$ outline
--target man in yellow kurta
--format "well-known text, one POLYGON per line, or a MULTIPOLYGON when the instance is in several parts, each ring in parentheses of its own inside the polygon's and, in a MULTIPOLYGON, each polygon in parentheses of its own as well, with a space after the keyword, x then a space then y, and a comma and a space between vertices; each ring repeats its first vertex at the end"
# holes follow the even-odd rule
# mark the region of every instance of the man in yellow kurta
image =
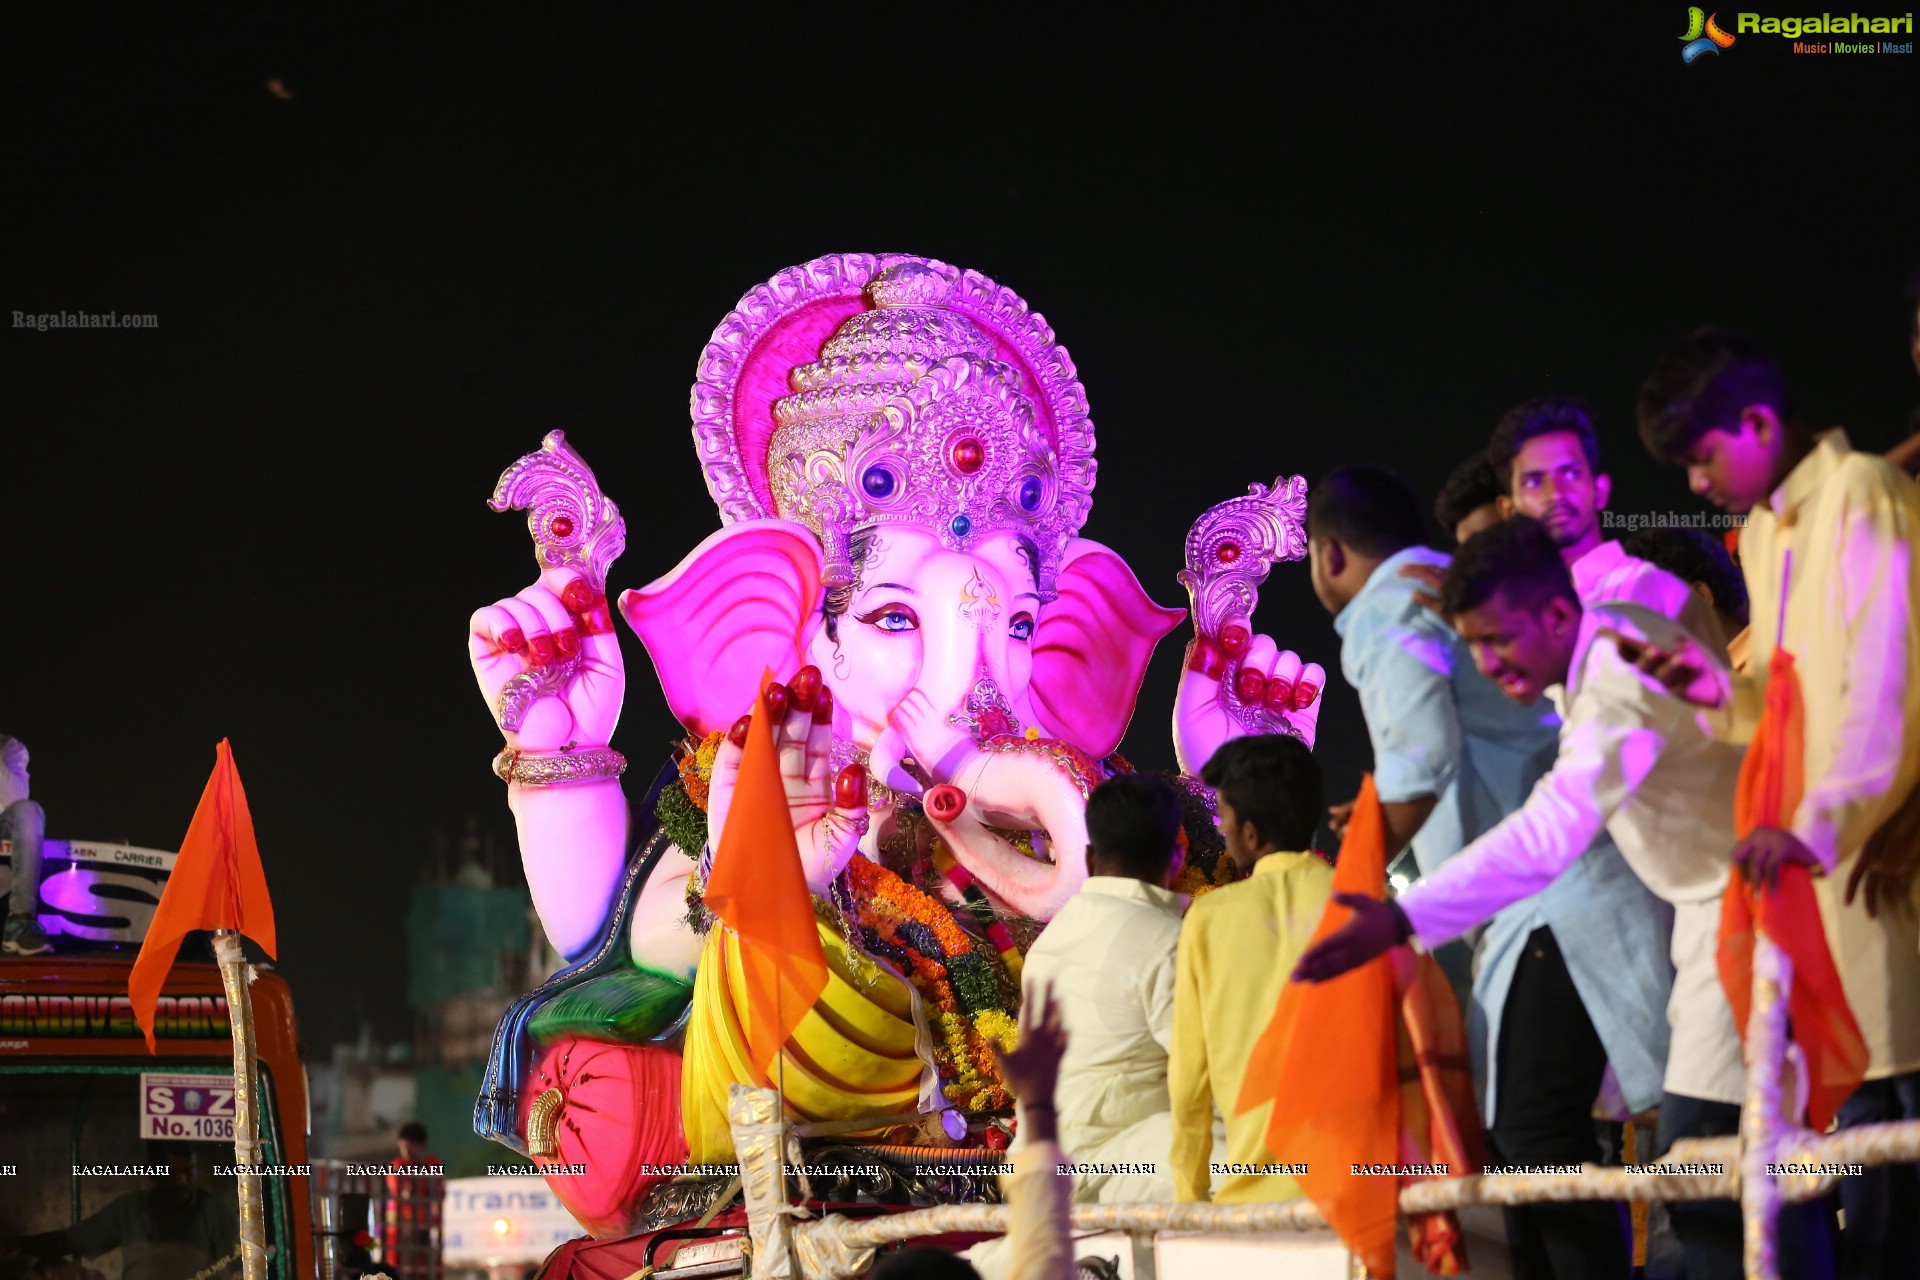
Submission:
MULTIPOLYGON (((1884 459, 1854 451, 1839 429, 1811 436, 1793 415, 1783 379, 1769 358, 1735 335, 1703 329, 1669 348, 1641 390, 1640 433, 1655 457, 1685 464, 1692 490, 1731 511, 1749 513, 1738 544, 1751 602, 1752 659, 1747 675, 1730 677, 1694 654, 1649 653, 1643 664, 1676 691, 1720 710, 1719 729, 1735 741, 1750 739, 1762 705, 1768 664, 1777 646, 1794 657, 1804 705, 1803 796, 1787 830, 1756 829, 1734 850, 1749 879, 1767 883, 1782 862, 1803 862, 1813 874, 1827 938, 1871 1059, 1865 1083, 1839 1110, 1842 1127, 1920 1117, 1920 924, 1897 898, 1909 896, 1915 846, 1903 820, 1920 769, 1920 487, 1884 459)), ((1920 1276, 1920 1207, 1912 1172, 1880 1169, 1842 1181, 1842 1275, 1920 1276)))
POLYGON ((1304 744, 1289 736, 1233 738, 1219 749, 1202 770, 1202 780, 1216 792, 1220 830, 1237 868, 1252 867, 1251 877, 1196 898, 1183 923, 1178 947, 1168 1083, 1173 1110, 1170 1162, 1179 1201, 1207 1201, 1214 1173, 1211 1154, 1216 1105, 1226 1124, 1226 1162, 1218 1171, 1216 1202, 1292 1200, 1303 1193, 1285 1172, 1286 1153, 1270 1153, 1265 1142, 1271 1103, 1238 1116, 1231 1114, 1253 1046, 1270 1020, 1295 963, 1310 942, 1332 891, 1333 868, 1310 849, 1325 797, 1318 764, 1304 744))

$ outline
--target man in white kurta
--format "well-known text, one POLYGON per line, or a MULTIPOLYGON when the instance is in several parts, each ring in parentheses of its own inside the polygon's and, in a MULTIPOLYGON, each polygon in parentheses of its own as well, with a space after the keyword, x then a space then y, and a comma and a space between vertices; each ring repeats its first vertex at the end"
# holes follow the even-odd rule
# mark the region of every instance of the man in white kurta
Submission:
POLYGON ((1090 878, 1048 925, 1026 955, 1022 976, 1023 1000, 1032 1001, 1050 987, 1069 1036, 1057 1096, 1059 1138, 1081 1171, 1075 1177, 1075 1202, 1172 1201, 1173 1187, 1167 1162, 1171 1139, 1168 1075, 1178 943, 1185 898, 1165 888, 1179 834, 1180 808, 1170 785, 1141 775, 1123 775, 1097 787, 1088 802, 1090 878))

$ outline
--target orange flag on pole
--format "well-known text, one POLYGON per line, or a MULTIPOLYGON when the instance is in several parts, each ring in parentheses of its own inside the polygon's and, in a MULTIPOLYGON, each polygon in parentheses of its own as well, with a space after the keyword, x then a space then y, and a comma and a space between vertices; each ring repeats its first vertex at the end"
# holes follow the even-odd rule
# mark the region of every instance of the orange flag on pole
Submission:
POLYGON ((157 1001, 185 933, 191 930, 233 930, 252 938, 272 958, 276 953, 277 941, 274 916, 247 803, 228 740, 220 740, 214 766, 129 977, 129 997, 135 1019, 145 1035, 150 1052, 158 1052, 153 1027, 157 1001))
MULTIPOLYGON (((1266 1144, 1276 1160, 1308 1166, 1297 1180, 1349 1249, 1379 1280, 1391 1280, 1395 1273, 1395 1231, 1399 1178, 1352 1173, 1354 1165, 1398 1165, 1400 1092, 1395 1013, 1396 987, 1391 956, 1384 954, 1334 979, 1320 984, 1287 983, 1274 1016, 1250 1056, 1236 1114, 1273 1100, 1266 1144)), ((1384 899, 1386 873, 1384 817, 1371 776, 1366 776, 1356 801, 1334 870, 1333 891, 1384 899)), ((1344 924, 1352 911, 1330 900, 1313 937, 1316 944, 1344 924)))
MULTIPOLYGON (((1813 883, 1804 865, 1786 865, 1771 893, 1747 883, 1737 867, 1731 870, 1724 894, 1717 961, 1721 982, 1743 1042, 1748 1030, 1756 933, 1763 933, 1791 959, 1792 977, 1788 1006, 1791 1035, 1805 1055, 1809 1078, 1808 1124, 1816 1132, 1825 1132, 1839 1105, 1859 1086, 1869 1065, 1869 1055, 1832 957, 1813 883)), ((1793 657, 1777 646, 1771 655, 1762 716, 1742 766, 1735 797, 1736 834, 1743 837, 1759 827, 1787 829, 1803 795, 1804 708, 1793 657)))
POLYGON ((770 1073, 777 1053, 827 988, 828 970, 800 857, 765 700, 770 671, 763 676, 733 794, 704 895, 705 906, 738 936, 748 1004, 739 1011, 752 1067, 770 1073))

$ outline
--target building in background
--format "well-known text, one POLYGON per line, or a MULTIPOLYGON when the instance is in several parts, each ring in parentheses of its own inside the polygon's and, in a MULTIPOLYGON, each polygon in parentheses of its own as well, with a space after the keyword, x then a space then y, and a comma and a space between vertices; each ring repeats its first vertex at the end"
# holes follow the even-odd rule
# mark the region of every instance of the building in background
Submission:
POLYGON ((410 1119, 424 1123, 450 1177, 484 1175, 487 1164, 512 1160, 512 1154, 472 1134, 472 1115, 495 1026, 513 997, 535 986, 564 963, 546 943, 512 853, 470 817, 457 842, 438 836, 411 895, 404 931, 411 1037, 404 1043, 378 1045, 366 1028, 357 1043, 334 1046, 330 1060, 308 1064, 314 1090, 313 1129, 317 1154, 338 1160, 391 1159, 397 1130, 410 1119))

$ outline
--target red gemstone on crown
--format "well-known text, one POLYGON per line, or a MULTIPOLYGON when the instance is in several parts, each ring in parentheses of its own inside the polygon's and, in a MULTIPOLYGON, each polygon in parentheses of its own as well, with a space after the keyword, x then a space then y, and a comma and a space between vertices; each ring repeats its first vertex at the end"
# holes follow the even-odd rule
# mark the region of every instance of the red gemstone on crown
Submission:
POLYGON ((950 448, 950 458, 953 466, 963 475, 970 475, 979 470, 985 459, 984 449, 978 439, 966 438, 956 441, 950 448))
POLYGON ((557 515, 550 521, 549 528, 552 535, 557 538, 564 539, 570 537, 574 530, 574 523, 570 517, 563 515, 557 515))
POLYGON ((1216 552, 1218 559, 1223 563, 1231 563, 1237 560, 1241 552, 1241 548, 1237 543, 1229 541, 1220 544, 1216 552))

